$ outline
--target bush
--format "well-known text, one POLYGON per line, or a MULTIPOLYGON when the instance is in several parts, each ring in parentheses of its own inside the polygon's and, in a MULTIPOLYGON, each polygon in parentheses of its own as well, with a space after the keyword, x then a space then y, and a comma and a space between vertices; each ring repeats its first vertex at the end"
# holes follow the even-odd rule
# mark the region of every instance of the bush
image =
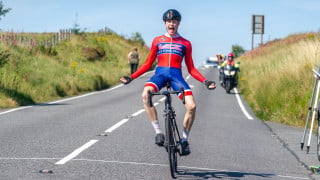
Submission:
POLYGON ((50 56, 56 56, 58 53, 57 52, 52 46, 46 47, 43 45, 41 45, 37 47, 37 51, 38 49, 42 54, 50 56))
POLYGON ((102 48, 98 47, 95 48, 91 47, 86 47, 82 49, 82 54, 86 60, 91 61, 99 60, 103 58, 105 56, 105 52, 102 48))
POLYGON ((244 48, 239 45, 232 45, 232 53, 234 54, 235 58, 239 57, 240 56, 245 52, 244 48))
POLYGON ((6 64, 9 60, 9 57, 10 55, 8 50, 1 50, 0 53, 0 68, 6 64))

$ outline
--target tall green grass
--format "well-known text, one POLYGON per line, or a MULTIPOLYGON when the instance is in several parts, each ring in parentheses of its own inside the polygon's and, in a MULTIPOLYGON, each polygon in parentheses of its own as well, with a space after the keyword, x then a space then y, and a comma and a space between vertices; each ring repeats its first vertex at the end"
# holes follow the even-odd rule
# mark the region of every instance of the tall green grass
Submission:
POLYGON ((238 61, 241 61, 240 86, 241 91, 258 117, 263 120, 267 120, 279 122, 285 124, 297 126, 303 126, 305 123, 314 82, 314 77, 312 69, 316 69, 320 61, 320 41, 319 34, 311 33, 288 36, 281 40, 275 40, 240 57, 238 61))
POLYGON ((73 36, 70 41, 64 41, 53 47, 38 46, 33 48, 8 45, 5 43, 0 44, 0 51, 10 55, 7 57, 0 56, 0 60, 6 62, 0 68, 0 108, 5 108, 45 102, 63 97, 76 95, 91 91, 104 89, 119 83, 119 77, 130 74, 130 68, 127 62, 127 55, 133 47, 138 47, 140 53, 143 61, 146 57, 149 49, 138 42, 129 40, 115 34, 110 34, 101 36, 96 33, 85 33, 85 34, 73 36), (104 51, 105 55, 94 60, 88 60, 85 48, 99 49, 104 51))

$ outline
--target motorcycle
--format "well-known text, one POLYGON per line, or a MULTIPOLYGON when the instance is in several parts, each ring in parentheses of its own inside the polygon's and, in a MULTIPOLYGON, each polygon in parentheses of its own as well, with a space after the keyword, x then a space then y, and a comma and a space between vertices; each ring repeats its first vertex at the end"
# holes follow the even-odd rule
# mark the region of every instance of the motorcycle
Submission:
POLYGON ((238 78, 237 73, 239 70, 239 68, 237 68, 233 65, 227 65, 223 68, 222 72, 224 77, 223 78, 222 86, 224 87, 227 93, 230 93, 231 90, 237 86, 238 78))

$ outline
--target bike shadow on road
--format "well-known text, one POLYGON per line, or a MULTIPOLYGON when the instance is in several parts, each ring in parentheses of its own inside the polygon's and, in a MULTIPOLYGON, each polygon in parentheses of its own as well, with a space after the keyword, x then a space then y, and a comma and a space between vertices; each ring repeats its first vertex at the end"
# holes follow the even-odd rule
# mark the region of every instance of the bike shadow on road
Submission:
POLYGON ((187 178, 194 179, 236 179, 245 179, 250 178, 248 179, 267 178, 273 178, 278 177, 274 174, 266 173, 258 173, 242 172, 222 171, 216 170, 218 171, 212 170, 197 170, 183 169, 179 169, 178 172, 178 178, 184 178, 189 179, 187 178))

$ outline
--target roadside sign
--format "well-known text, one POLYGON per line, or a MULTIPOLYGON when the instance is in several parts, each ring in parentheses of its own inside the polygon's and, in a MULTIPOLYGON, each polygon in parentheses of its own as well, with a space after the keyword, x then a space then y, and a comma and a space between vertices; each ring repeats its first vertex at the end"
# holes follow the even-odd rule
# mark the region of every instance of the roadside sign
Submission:
POLYGON ((264 15, 252 15, 252 34, 264 34, 264 15))

